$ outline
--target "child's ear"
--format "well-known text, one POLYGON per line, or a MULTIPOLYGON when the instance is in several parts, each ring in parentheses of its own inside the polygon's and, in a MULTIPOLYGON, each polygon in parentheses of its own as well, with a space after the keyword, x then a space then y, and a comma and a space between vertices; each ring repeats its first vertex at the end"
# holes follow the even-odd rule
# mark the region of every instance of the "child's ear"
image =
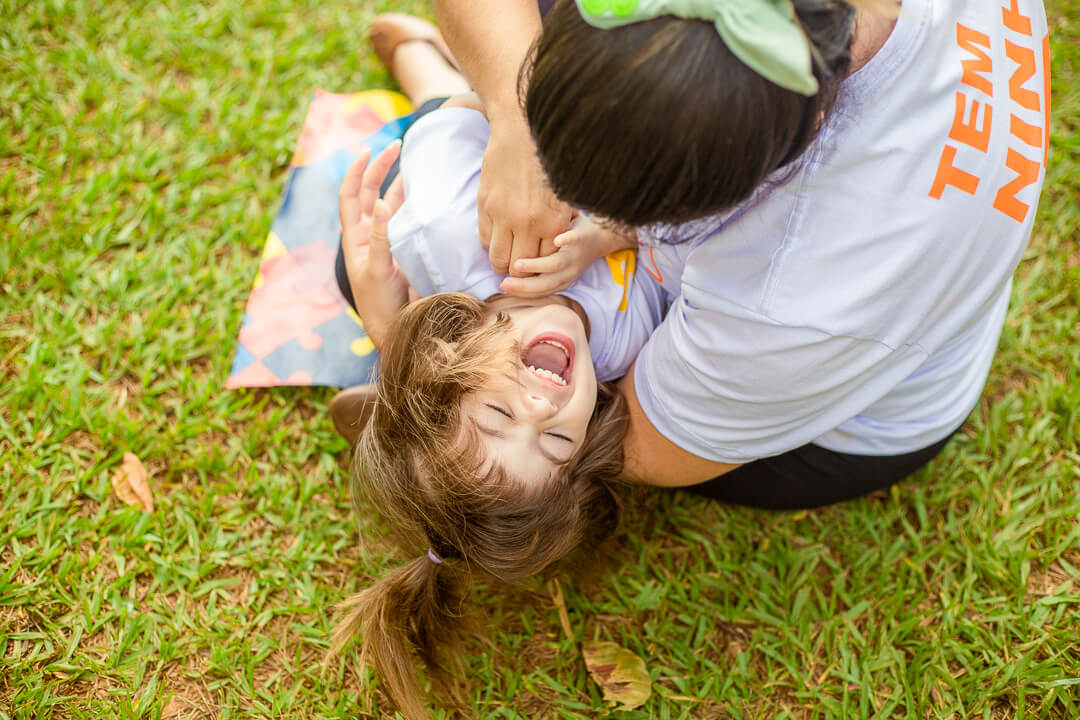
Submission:
POLYGON ((331 401, 329 407, 330 413, 336 429, 351 445, 355 445, 370 419, 376 405, 377 393, 377 387, 374 383, 347 388, 337 393, 331 401))

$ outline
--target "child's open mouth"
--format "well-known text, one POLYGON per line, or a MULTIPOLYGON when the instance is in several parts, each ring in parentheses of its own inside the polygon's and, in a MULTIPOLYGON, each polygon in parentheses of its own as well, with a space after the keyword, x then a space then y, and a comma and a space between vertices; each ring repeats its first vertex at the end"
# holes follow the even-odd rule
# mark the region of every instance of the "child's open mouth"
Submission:
POLYGON ((536 337, 525 349, 522 359, 525 365, 534 373, 541 378, 561 387, 567 387, 570 381, 574 351, 574 344, 570 339, 563 335, 548 333, 536 337))

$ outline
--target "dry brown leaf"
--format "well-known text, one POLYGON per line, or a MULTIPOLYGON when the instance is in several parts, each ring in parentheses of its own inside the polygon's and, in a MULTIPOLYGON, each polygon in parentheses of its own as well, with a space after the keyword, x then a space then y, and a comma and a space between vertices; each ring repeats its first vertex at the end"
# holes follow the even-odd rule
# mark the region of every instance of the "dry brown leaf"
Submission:
POLYGON ((547 588, 554 604, 557 610, 560 623, 565 634, 568 639, 573 640, 574 636, 572 628, 569 620, 567 608, 561 585, 558 578, 554 577, 547 582, 547 588))
POLYGON ((618 705, 618 710, 631 710, 641 706, 648 700, 651 694, 651 680, 643 660, 633 653, 611 642, 591 642, 583 644, 582 652, 587 668, 594 679, 601 688, 604 699, 613 704, 618 705))
POLYGON ((162 709, 161 715, 163 719, 174 718, 180 715, 182 711, 175 695, 174 695, 162 709))
POLYGON ((122 465, 113 476, 112 483, 115 494, 124 502, 129 505, 137 505, 147 512, 153 512, 153 496, 146 479, 146 470, 139 458, 131 452, 126 452, 123 457, 122 465))

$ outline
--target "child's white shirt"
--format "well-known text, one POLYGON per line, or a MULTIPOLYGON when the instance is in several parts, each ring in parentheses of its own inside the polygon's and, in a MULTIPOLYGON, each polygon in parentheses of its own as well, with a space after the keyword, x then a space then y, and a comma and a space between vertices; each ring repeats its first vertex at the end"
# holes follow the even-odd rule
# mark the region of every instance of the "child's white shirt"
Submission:
MULTIPOLYGON (((477 199, 482 163, 490 132, 486 117, 474 110, 456 107, 436 110, 419 119, 408 131, 399 162, 406 200, 392 218, 388 230, 392 253, 416 292, 422 296, 451 291, 464 292, 483 300, 500 292, 499 285, 505 276, 495 272, 479 239, 477 199)), ((626 373, 654 329, 663 320, 667 297, 660 284, 647 273, 637 273, 636 250, 623 250, 592 263, 571 287, 559 293, 581 304, 590 324, 589 348, 599 381, 615 380, 626 373)))

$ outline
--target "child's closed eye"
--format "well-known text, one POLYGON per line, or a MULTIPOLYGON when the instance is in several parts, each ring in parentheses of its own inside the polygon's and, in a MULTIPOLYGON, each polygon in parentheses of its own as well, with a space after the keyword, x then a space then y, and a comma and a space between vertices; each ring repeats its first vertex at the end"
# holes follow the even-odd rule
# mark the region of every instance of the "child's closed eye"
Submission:
MULTIPOLYGON (((509 419, 514 421, 514 414, 511 410, 494 403, 485 403, 485 406, 495 411, 509 419)), ((570 444, 573 445, 574 441, 569 437, 561 433, 552 431, 547 431, 545 434, 570 444)))

